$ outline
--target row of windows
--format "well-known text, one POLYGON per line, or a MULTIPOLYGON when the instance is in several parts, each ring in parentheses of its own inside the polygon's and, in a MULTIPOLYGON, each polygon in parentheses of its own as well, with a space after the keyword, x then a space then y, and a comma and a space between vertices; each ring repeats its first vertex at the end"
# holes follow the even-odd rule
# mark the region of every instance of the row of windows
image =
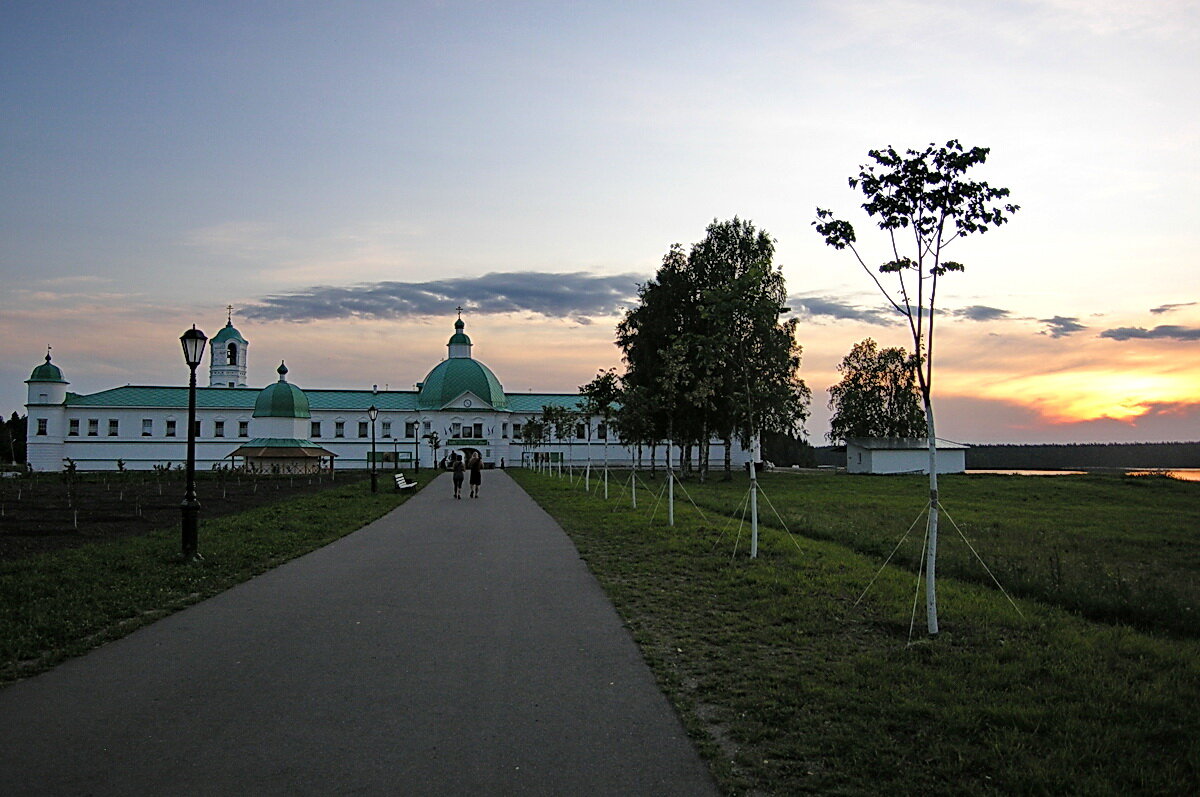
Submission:
MULTIPOLYGON (((483 423, 467 424, 453 423, 451 429, 451 437, 480 439, 484 436, 483 423)), ((99 437, 100 418, 89 418, 87 422, 87 437, 99 437)), ((212 422, 212 437, 221 438, 226 436, 226 421, 218 420, 212 422)), ((142 418, 141 437, 154 437, 154 419, 142 418)), ((120 435, 120 419, 110 418, 107 422, 107 436, 115 437, 120 435)), ((68 436, 81 436, 81 421, 77 418, 68 419, 68 436)), ((405 422, 404 439, 417 438, 418 422, 405 422)), ((176 419, 166 419, 165 423, 165 437, 177 437, 176 419)), ((358 438, 363 439, 370 437, 368 421, 358 421, 358 438)), ((312 421, 310 430, 312 438, 322 438, 322 421, 312 421)), ((334 438, 345 438, 345 421, 334 421, 334 438)), ((392 423, 384 420, 381 424, 381 438, 388 439, 392 438, 392 423)), ((48 433, 48 420, 43 418, 37 420, 37 435, 45 437, 48 433)), ((243 438, 248 437, 249 421, 237 421, 238 427, 237 436, 243 438)), ((587 428, 585 424, 577 424, 575 431, 575 439, 586 439, 587 428)), ((512 423, 512 438, 522 439, 522 423, 512 423)), ((603 440, 608 436, 604 423, 596 426, 596 439, 603 440)), ((202 437, 202 421, 196 420, 196 437, 202 437)), ((508 439, 508 422, 502 425, 502 438, 508 439)), ((425 421, 422 428, 426 434, 430 431, 431 422, 425 421)))
MULTIPOLYGON (((363 439, 370 437, 370 425, 368 421, 357 421, 357 437, 363 439)), ((406 422, 404 426, 404 437, 411 439, 417 436, 418 422, 406 422)), ((381 421, 380 426, 380 437, 387 439, 392 438, 392 421, 381 421)), ((346 438, 345 421, 338 420, 334 422, 334 438, 346 438)), ((311 421, 310 436, 314 438, 320 438, 323 434, 321 421, 311 421)), ((429 428, 429 424, 427 421, 424 427, 429 428)))
MULTIPOLYGON (((141 437, 154 437, 155 419, 146 418, 141 421, 141 437)), ((226 422, 222 420, 212 421, 211 431, 212 437, 221 438, 226 436, 226 422)), ((71 417, 68 421, 68 436, 75 437, 81 435, 81 419, 71 417)), ((164 437, 177 437, 177 420, 167 418, 164 422, 164 437)), ((115 437, 120 435, 120 419, 111 418, 107 420, 107 436, 115 437)), ((100 419, 92 418, 87 420, 87 437, 99 437, 100 419)), ((237 437, 248 437, 249 421, 237 421, 237 437)), ((46 419, 39 419, 37 435, 47 435, 46 419)), ((201 437, 203 433, 203 421, 195 421, 196 436, 201 437)))

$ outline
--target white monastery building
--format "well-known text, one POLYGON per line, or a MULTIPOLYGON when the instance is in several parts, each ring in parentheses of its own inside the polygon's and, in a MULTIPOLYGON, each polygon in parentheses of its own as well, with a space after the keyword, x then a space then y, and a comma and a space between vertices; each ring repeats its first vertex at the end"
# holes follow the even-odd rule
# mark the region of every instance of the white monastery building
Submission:
MULTIPOLYGON (((580 417, 573 437, 530 446, 522 438, 522 425, 551 405, 579 411, 581 395, 557 393, 507 393, 489 367, 472 356, 472 343, 459 316, 447 345, 448 353, 412 390, 340 389, 303 389, 288 381, 288 368, 280 363, 277 382, 260 389, 246 386, 249 342, 232 324, 232 318, 209 342, 209 386, 197 388, 196 469, 239 466, 283 472, 303 472, 317 468, 368 468, 370 460, 372 431, 368 408, 377 407, 375 459, 383 467, 432 466, 435 460, 429 437, 437 435, 439 462, 450 452, 466 456, 478 450, 486 466, 519 465, 537 455, 558 462, 632 464, 638 452, 623 444, 599 417, 580 417)), ((148 469, 180 465, 186 460, 188 387, 127 385, 89 394, 70 393, 64 371, 47 356, 28 378, 28 462, 36 471, 61 471, 71 462, 80 470, 148 469)), ((734 467, 744 467, 750 456, 735 441, 731 455, 734 467)), ((714 441, 712 457, 724 456, 722 444, 714 441)))

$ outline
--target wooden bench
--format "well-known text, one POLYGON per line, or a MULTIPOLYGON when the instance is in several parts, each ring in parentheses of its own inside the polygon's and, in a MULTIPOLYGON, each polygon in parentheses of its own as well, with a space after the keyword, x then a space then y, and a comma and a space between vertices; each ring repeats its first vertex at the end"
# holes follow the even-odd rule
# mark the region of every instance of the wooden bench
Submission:
POLYGON ((397 490, 413 489, 417 486, 415 482, 408 482, 403 473, 398 473, 394 476, 395 486, 397 490))

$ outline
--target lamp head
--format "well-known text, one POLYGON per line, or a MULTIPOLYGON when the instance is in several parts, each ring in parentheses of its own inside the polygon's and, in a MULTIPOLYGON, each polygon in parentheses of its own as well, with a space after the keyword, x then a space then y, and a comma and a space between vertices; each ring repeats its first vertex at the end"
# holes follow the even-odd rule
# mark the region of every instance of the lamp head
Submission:
POLYGON ((202 359, 207 341, 205 334, 194 326, 188 330, 180 337, 185 361, 193 369, 199 365, 202 359))

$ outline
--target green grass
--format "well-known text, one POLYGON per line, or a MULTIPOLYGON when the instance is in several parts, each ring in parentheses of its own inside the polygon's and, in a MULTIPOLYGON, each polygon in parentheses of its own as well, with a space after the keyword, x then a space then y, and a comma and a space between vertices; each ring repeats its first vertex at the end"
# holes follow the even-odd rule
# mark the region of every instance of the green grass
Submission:
MULTIPOLYGON (((652 496, 643 492, 640 510, 582 493, 561 480, 515 470, 510 473, 561 522, 616 605, 725 791, 731 794, 835 794, 902 793, 967 794, 1056 793, 1081 794, 1196 793, 1200 776, 1200 643, 1088 620, 1044 602, 1018 599, 1024 618, 993 588, 947 577, 938 582, 943 633, 931 641, 921 633, 921 609, 912 643, 908 644, 915 575, 901 568, 887 567, 859 605, 854 602, 878 570, 883 557, 809 535, 838 536, 836 528, 891 527, 892 543, 912 521, 908 508, 893 507, 905 489, 884 479, 824 479, 822 489, 844 491, 821 504, 802 497, 808 488, 780 477, 763 482, 775 505, 796 500, 808 508, 806 532, 792 537, 764 525, 758 560, 747 560, 745 530, 735 556, 736 524, 709 509, 705 521, 692 509, 679 508, 675 528, 667 527, 662 507, 651 522, 652 496), (857 505, 876 501, 874 511, 857 505)), ((686 485, 700 504, 723 504, 739 486, 686 485)), ((1122 503, 1124 484, 1095 485, 1096 500, 1111 506, 1122 503)), ((1041 481, 1024 487, 1043 506, 1053 506, 1056 486, 1041 481)), ((972 486, 1008 493, 1004 478, 972 486)), ((955 519, 971 523, 965 500, 955 519)))
MULTIPOLYGON (((1034 477, 987 475, 957 475, 940 478, 940 499, 945 510, 940 521, 938 573, 991 586, 995 583, 947 518, 952 518, 999 582, 1012 594, 1036 598, 1100 620, 1200 638, 1200 484, 1161 477, 1082 476, 1034 477)), ((790 530, 811 537, 835 541, 883 561, 923 511, 928 492, 925 476, 882 477, 778 473, 763 475, 760 518, 779 526, 772 505, 790 530)), ((745 476, 732 483, 712 483, 697 491, 690 483, 685 486, 704 509, 729 516, 747 493, 745 476)), ((920 521, 891 561, 916 573, 922 560, 924 521, 920 521)))
POLYGON ((202 520, 199 540, 204 562, 184 565, 179 559, 179 525, 153 533, 40 554, 0 564, 0 684, 49 668, 66 658, 126 634, 158 618, 224 590, 295 557, 334 541, 388 512, 410 496, 386 490, 371 495, 364 480, 219 518, 202 520))

